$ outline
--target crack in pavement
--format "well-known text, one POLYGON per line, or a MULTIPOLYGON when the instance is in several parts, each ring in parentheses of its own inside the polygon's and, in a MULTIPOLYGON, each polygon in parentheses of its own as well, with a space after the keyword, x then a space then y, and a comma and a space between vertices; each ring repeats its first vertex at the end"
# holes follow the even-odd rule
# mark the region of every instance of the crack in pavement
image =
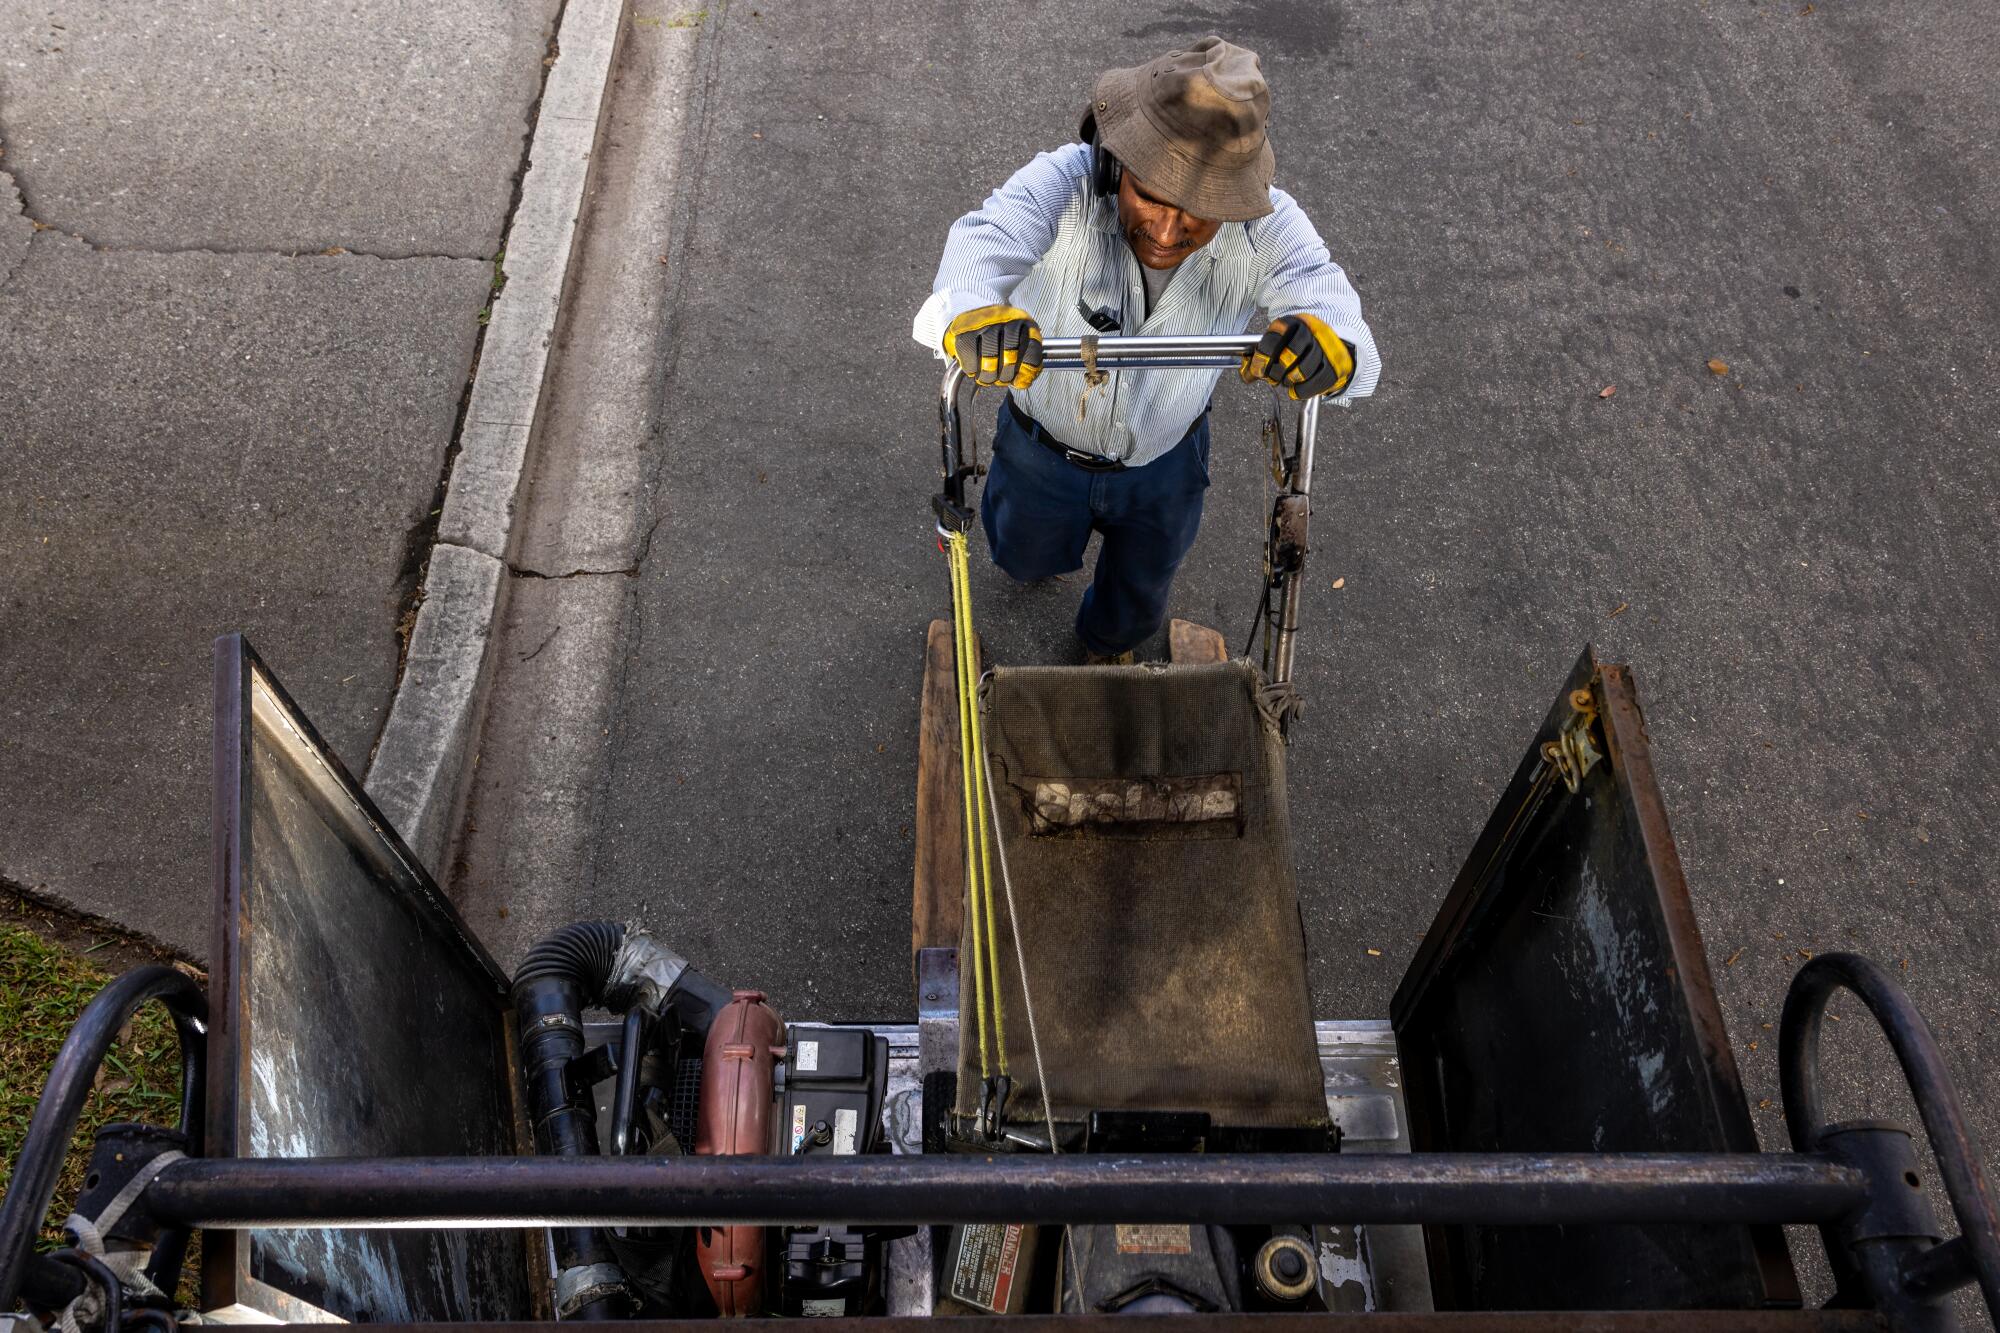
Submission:
POLYGON ((629 578, 638 577, 649 558, 654 539, 666 515, 662 513, 656 515, 642 538, 633 563, 629 566, 606 569, 592 569, 580 568, 561 573, 551 573, 522 564, 508 563, 507 567, 512 577, 543 580, 561 580, 582 577, 621 576, 629 578))
POLYGON ((639 573, 639 566, 611 569, 577 569, 562 573, 549 573, 509 564, 508 568, 512 577, 550 581, 558 581, 582 577, 622 576, 635 579, 639 573))
POLYGON ((14 203, 13 212, 28 222, 30 229, 26 244, 22 244, 20 256, 0 277, 0 290, 4 290, 26 264, 34 237, 45 227, 28 213, 16 179, 8 172, 0 171, 0 197, 11 195, 14 203))
POLYGON ((29 245, 23 247, 20 259, 8 267, 5 273, 0 275, 0 292, 4 292, 11 282, 26 265, 33 242, 32 235, 29 239, 29 245))
POLYGON ((563 627, 561 624, 557 624, 534 650, 518 659, 522 664, 531 661, 552 643, 554 638, 560 633, 563 627))
MULTIPOLYGON (((31 223, 36 233, 54 231, 82 242, 96 252, 142 254, 163 256, 202 254, 219 256, 242 255, 273 255, 286 258, 337 257, 350 255, 387 261, 408 260, 473 260, 491 263, 494 255, 415 251, 400 252, 360 249, 329 240, 322 245, 297 247, 265 246, 220 247, 216 246, 155 247, 101 242, 49 220, 31 203, 29 186, 19 169, 0 173, 11 182, 19 213, 31 223)), ((6 140, 4 127, 0 127, 0 151, 4 151, 6 140)), ((11 270, 6 278, 0 278, 0 286, 15 274, 11 270)))
POLYGON ((294 249, 255 247, 234 248, 207 246, 172 247, 151 247, 98 242, 83 234, 69 231, 35 217, 24 207, 21 211, 34 227, 37 234, 51 231, 83 243, 96 253, 151 255, 156 256, 203 255, 221 257, 261 257, 272 256, 289 259, 324 257, 350 257, 373 259, 388 262, 434 260, 469 261, 490 263, 493 256, 429 252, 396 253, 362 250, 336 245, 315 249, 294 249))
MULTIPOLYGON (((411 530, 410 558, 397 578, 398 589, 407 586, 398 623, 413 623, 427 587, 431 555, 438 544, 439 521, 449 494, 450 484, 463 444, 473 393, 484 354, 487 326, 483 321, 476 335, 457 410, 444 451, 428 514, 423 522, 411 530)), ((560 0, 545 32, 541 79, 525 112, 525 128, 499 236, 500 254, 504 254, 531 164, 534 135, 551 70, 555 62, 562 23, 568 11, 569 0, 560 0)), ((392 690, 400 693, 408 658, 408 637, 401 634, 392 690)), ((370 745, 367 767, 371 771, 388 721, 385 712, 383 727, 370 745)), ((513 573, 515 568, 503 559, 502 563, 513 573)))

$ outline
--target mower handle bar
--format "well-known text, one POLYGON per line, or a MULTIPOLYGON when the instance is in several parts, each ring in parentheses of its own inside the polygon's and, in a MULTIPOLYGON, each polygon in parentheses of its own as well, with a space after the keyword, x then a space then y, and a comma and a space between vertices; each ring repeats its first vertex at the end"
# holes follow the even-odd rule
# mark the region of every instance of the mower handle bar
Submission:
MULTIPOLYGON (((1051 338, 1044 341, 1043 371, 1086 370, 1085 343, 1095 342, 1094 363, 1099 367, 1125 370, 1182 368, 1235 369, 1259 345, 1260 334, 1051 338)), ((960 443, 959 390, 968 377, 956 361, 949 359, 941 387, 941 422, 943 430, 943 472, 954 502, 962 504, 963 457, 960 443)), ((1313 397, 1299 402, 1297 465, 1286 489, 1301 496, 1310 494, 1321 398, 1313 397)))
MULTIPOLYGON (((1166 369, 1233 369, 1243 364, 1262 339, 1260 334, 1054 338, 1044 340, 1042 371, 1166 369)), ((948 358, 942 381, 940 409, 942 493, 935 499, 942 515, 957 513, 959 523, 970 522, 964 485, 978 470, 966 464, 962 446, 959 392, 967 377, 956 360, 948 358)), ((1282 491, 1299 503, 1310 504, 1317 426, 1322 400, 1313 396, 1299 402, 1296 452, 1282 491)), ((1287 581, 1280 611, 1273 680, 1282 684, 1290 680, 1298 614, 1298 577, 1287 581)))
MULTIPOLYGON (((1130 369, 1191 368, 1234 369, 1257 348, 1261 335, 1219 335, 1096 337, 1096 364, 1109 368, 1130 369)), ((1053 338, 1043 340, 1043 371, 1087 369, 1084 348, 1087 338, 1053 338)))

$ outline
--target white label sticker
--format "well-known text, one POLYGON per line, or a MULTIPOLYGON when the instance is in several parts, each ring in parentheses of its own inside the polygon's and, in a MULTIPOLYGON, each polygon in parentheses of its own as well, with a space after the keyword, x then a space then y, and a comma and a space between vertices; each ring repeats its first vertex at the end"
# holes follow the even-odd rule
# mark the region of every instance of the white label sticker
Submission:
POLYGON ((847 1312, 847 1302, 843 1297, 829 1299, 802 1299, 800 1307, 800 1315, 808 1317, 843 1317, 847 1312))
POLYGON ((807 1124, 807 1110, 805 1104, 801 1103, 793 1106, 791 1134, 791 1152, 797 1155, 805 1139, 807 1124))
POLYGON ((815 1041, 801 1041, 798 1046, 795 1064, 796 1069, 801 1072, 817 1072, 819 1043, 815 1041))
POLYGON ((1188 1255, 1191 1251, 1191 1228, 1185 1225, 1152 1224, 1142 1225, 1119 1224, 1114 1228, 1117 1251, 1122 1254, 1167 1255, 1188 1255))
POLYGON ((835 1154, 853 1155, 857 1153, 858 1114, 854 1109, 840 1108, 835 1110, 832 1150, 835 1154))

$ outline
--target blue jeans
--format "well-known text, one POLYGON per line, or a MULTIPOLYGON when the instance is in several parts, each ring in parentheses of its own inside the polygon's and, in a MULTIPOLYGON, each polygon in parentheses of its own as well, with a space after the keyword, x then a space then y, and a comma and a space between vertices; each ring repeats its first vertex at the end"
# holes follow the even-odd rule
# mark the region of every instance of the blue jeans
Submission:
POLYGON ((1208 484, 1209 422, 1205 413, 1173 450, 1144 466, 1098 474, 1080 469, 1023 431, 1003 402, 981 501, 981 517, 993 561, 1015 580, 1026 582, 1079 570, 1092 530, 1104 535, 1092 582, 1083 596, 1075 632, 1089 651, 1110 655, 1134 649, 1160 630, 1175 574, 1195 540, 1208 484))

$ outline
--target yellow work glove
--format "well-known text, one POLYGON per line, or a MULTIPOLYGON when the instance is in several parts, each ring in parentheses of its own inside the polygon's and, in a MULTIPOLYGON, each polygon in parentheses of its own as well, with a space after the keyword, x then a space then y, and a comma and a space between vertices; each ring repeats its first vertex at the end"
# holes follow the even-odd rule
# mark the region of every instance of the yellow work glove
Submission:
POLYGON ((1272 321, 1254 352, 1245 359, 1239 373, 1245 382, 1264 380, 1287 389, 1293 401, 1344 391, 1354 371, 1353 349, 1321 319, 1309 313, 1286 314, 1272 321))
POLYGON ((943 351, 957 361, 965 374, 979 385, 1026 388, 1040 372, 1043 358, 1042 334, 1034 318, 1021 309, 1003 305, 990 305, 967 311, 953 320, 943 336, 943 351))

